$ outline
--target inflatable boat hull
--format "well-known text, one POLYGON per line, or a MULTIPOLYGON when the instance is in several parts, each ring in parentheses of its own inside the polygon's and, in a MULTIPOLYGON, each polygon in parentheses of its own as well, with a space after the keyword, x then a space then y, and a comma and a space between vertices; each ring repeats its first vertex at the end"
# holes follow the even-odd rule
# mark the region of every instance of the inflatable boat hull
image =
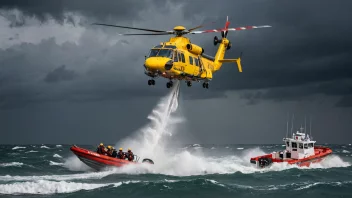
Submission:
MULTIPOLYGON (((74 145, 70 149, 83 163, 92 168, 96 170, 101 170, 107 167, 121 167, 125 165, 134 164, 139 164, 138 162, 115 158, 100 154, 83 148, 78 147, 74 145)), ((153 164, 153 162, 152 161, 148 159, 144 159, 143 162, 148 162, 153 164)))

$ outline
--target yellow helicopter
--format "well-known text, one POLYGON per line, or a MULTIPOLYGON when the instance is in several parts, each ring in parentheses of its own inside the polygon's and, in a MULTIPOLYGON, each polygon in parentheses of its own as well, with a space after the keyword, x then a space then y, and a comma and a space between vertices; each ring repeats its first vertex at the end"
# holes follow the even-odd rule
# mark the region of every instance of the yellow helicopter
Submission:
POLYGON ((173 80, 183 80, 187 82, 188 87, 191 87, 193 81, 203 81, 203 88, 209 88, 209 83, 212 79, 214 73, 220 69, 223 63, 230 62, 236 62, 238 67, 239 72, 242 72, 241 60, 241 56, 236 59, 224 59, 225 51, 231 49, 231 42, 226 38, 229 31, 235 31, 271 27, 270 25, 256 26, 249 26, 233 28, 228 27, 230 23, 227 15, 227 19, 224 28, 209 30, 193 31, 204 26, 202 25, 186 30, 186 28, 182 26, 176 26, 170 31, 155 30, 149 29, 130 27, 97 23, 93 23, 93 25, 98 25, 123 28, 130 29, 147 31, 155 33, 133 34, 118 34, 121 35, 168 35, 172 34, 176 37, 171 37, 169 41, 163 42, 151 49, 148 56, 145 56, 144 69, 145 67, 145 74, 152 78, 148 81, 148 85, 155 85, 155 80, 153 79, 161 76, 170 80, 166 85, 168 89, 173 86, 173 80), (220 44, 215 57, 210 56, 204 53, 204 49, 196 44, 191 43, 190 39, 182 35, 189 34, 211 33, 212 32, 221 32, 222 38, 214 37, 214 45, 220 44))

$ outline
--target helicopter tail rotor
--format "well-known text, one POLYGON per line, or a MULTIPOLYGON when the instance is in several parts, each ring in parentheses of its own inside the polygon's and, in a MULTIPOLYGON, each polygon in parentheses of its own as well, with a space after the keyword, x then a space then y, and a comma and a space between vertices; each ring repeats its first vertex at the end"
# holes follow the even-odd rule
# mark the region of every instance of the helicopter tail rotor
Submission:
MULTIPOLYGON (((222 38, 226 38, 228 33, 228 28, 230 23, 228 19, 228 17, 227 15, 226 24, 225 22, 225 27, 223 29, 219 29, 221 32, 221 36, 222 38)), ((217 44, 222 42, 222 39, 219 40, 217 36, 215 36, 214 39, 214 46, 218 45, 217 44)), ((231 43, 229 43, 227 50, 231 48, 231 43)))

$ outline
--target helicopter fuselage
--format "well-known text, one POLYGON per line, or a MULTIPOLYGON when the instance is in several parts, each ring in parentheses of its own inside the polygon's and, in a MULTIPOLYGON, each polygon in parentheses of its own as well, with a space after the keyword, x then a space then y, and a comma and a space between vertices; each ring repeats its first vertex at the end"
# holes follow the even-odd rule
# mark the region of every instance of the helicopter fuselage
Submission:
MULTIPOLYGON (((190 42, 189 38, 180 36, 170 38, 168 42, 161 43, 150 50, 149 54, 146 58, 144 64, 145 70, 145 74, 153 78, 160 76, 171 80, 175 79, 182 80, 186 80, 189 85, 191 81, 203 81, 207 82, 211 80, 213 76, 212 74, 217 70, 220 69, 222 63, 217 62, 215 58, 205 54, 203 48, 190 42)), ((217 54, 219 59, 222 59, 225 53, 226 47, 222 47, 220 46, 217 54)), ((229 43, 227 39, 223 41, 225 45, 229 43)))

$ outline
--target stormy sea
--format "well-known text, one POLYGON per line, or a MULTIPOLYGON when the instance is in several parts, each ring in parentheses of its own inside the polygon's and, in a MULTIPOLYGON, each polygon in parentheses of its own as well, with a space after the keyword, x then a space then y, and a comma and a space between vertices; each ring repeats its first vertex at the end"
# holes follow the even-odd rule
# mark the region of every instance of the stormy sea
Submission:
MULTIPOLYGON (((247 145, 183 144, 177 144, 173 138, 177 131, 177 125, 183 122, 182 117, 176 115, 179 88, 177 83, 152 111, 148 118, 151 122, 134 133, 130 137, 110 143, 116 148, 133 148, 134 153, 140 157, 139 162, 144 158, 151 158, 155 164, 146 164, 128 165, 121 168, 110 168, 100 171, 94 171, 79 160, 70 150, 70 145, 63 144, 57 145, 46 144, 30 145, 0 145, 0 197, 147 197, 275 197, 307 197, 311 198, 336 197, 352 197, 352 144, 338 145, 323 144, 333 149, 333 153, 321 162, 304 168, 285 164, 275 164, 265 169, 257 169, 250 162, 251 157, 264 154, 270 152, 284 149, 283 144, 263 145, 247 145)), ((95 145, 76 145, 94 151, 99 142, 95 145)))

